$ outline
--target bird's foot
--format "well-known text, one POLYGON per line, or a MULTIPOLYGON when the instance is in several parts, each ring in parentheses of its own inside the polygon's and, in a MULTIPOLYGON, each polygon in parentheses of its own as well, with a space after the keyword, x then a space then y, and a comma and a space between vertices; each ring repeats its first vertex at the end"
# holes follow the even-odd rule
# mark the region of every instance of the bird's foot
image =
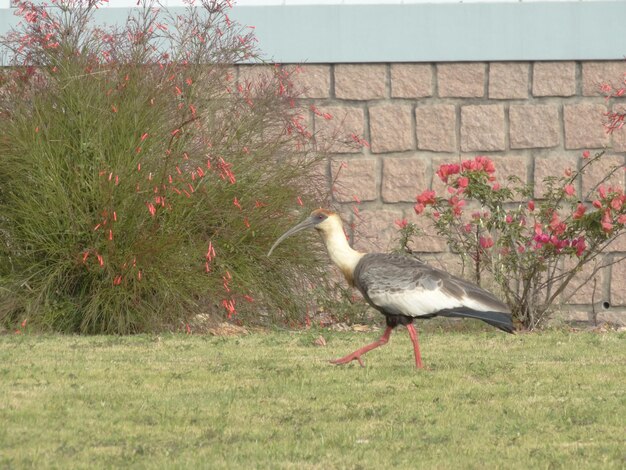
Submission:
POLYGON ((357 355, 354 353, 348 355, 341 358, 330 360, 330 363, 338 365, 341 365, 346 364, 354 360, 358 361, 361 367, 365 367, 365 366, 360 356, 361 355, 357 355))

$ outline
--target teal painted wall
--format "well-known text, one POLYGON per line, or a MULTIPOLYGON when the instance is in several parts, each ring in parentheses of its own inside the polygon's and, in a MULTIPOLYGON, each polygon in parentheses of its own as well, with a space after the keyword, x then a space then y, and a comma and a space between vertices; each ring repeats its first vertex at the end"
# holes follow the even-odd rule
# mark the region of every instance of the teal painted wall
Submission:
MULTIPOLYGON (((626 36, 623 31, 626 20, 626 1, 560 2, 505 3, 436 3, 392 5, 292 5, 234 7, 231 17, 247 25, 255 25, 260 46, 268 60, 285 63, 412 62, 465 61, 576 60, 623 59, 626 55, 626 36)), ((97 12, 97 20, 108 23, 123 21, 129 10, 125 8, 103 8, 97 12)), ((3 8, 0 12, 0 35, 17 21, 11 9, 3 8)))

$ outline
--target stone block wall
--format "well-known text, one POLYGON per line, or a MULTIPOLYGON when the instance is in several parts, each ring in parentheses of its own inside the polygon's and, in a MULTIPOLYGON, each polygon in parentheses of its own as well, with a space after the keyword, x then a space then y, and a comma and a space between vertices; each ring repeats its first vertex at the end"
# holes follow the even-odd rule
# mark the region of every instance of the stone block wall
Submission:
MULTIPOLYGON (((326 175, 330 183, 339 173, 333 194, 335 207, 351 225, 354 246, 363 250, 388 250, 393 244, 397 229, 394 222, 403 218, 423 225, 424 221, 413 213, 414 197, 424 189, 442 187, 434 173, 439 165, 485 154, 495 161, 499 179, 513 174, 528 182, 537 182, 536 194, 542 193, 541 182, 548 175, 560 176, 568 168, 579 167, 583 150, 595 151, 607 148, 606 163, 624 165, 626 154, 626 128, 609 136, 603 126, 603 113, 626 108, 626 99, 607 99, 599 92, 602 83, 624 84, 626 61, 568 62, 420 63, 362 64, 304 64, 295 80, 304 89, 303 98, 319 111, 308 116, 313 132, 323 134, 329 126, 322 113, 330 113, 346 132, 362 136, 370 147, 335 146, 328 160, 326 175)), ((599 311, 598 319, 626 323, 626 260, 597 273, 594 300, 609 302, 611 309, 599 311)), ((448 252, 445 241, 430 233, 414 248, 433 262, 454 269, 456 256, 448 252)), ((580 320, 589 319, 592 290, 587 284, 570 298, 566 316, 580 320)), ((595 183, 600 174, 596 171, 587 175, 577 188, 580 195, 595 183)), ((620 240, 604 261, 610 261, 626 253, 626 240, 620 240)), ((615 173, 612 183, 625 186, 625 171, 615 173)))

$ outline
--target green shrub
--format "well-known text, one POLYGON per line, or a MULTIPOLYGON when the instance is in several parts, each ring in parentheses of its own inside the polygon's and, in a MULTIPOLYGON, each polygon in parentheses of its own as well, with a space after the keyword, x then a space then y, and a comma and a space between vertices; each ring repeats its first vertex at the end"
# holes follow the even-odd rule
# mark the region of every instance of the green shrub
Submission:
POLYGON ((296 221, 298 205, 313 206, 320 200, 322 183, 314 177, 318 158, 310 152, 310 134, 303 128, 288 70, 276 67, 268 77, 252 82, 234 80, 232 64, 255 58, 251 31, 230 21, 223 4, 210 2, 203 7, 189 7, 184 15, 171 18, 148 3, 131 15, 125 27, 106 31, 92 25, 95 3, 59 3, 45 9, 26 2, 19 5, 24 24, 3 39, 3 48, 11 52, 14 67, 4 72, 1 88, 0 167, 0 319, 8 324, 28 318, 29 324, 64 332, 128 333, 181 325, 195 314, 207 312, 230 316, 303 315, 307 287, 321 281, 313 249, 299 249, 300 240, 291 240, 271 260, 265 256, 274 239, 296 221))

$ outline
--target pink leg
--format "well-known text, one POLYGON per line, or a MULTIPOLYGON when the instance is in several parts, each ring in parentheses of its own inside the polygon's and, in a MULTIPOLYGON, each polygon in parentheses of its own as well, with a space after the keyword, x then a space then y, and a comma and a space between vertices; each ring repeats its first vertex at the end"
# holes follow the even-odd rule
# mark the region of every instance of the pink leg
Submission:
POLYGON ((362 367, 365 367, 360 357, 361 355, 366 353, 378 347, 386 344, 389 340, 393 327, 387 327, 384 333, 378 340, 359 349, 350 354, 338 359, 333 360, 329 361, 334 364, 345 364, 350 362, 356 359, 362 367))
POLYGON ((423 368, 419 347, 418 338, 417 332, 412 324, 408 324, 407 327, 411 340, 413 344, 415 358, 416 368, 423 368))

